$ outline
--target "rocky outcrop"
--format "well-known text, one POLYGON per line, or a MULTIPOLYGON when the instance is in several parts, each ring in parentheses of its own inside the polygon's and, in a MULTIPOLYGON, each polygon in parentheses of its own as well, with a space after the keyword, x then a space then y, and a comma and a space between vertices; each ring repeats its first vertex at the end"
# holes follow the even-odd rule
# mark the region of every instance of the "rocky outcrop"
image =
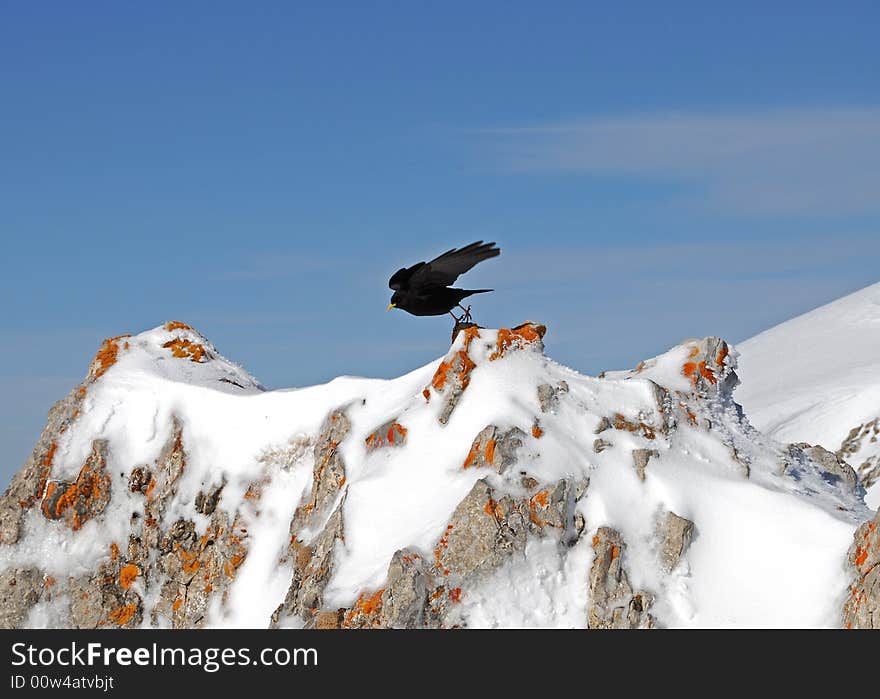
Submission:
POLYGON ((463 393, 467 388, 470 382, 470 375, 476 365, 469 354, 472 342, 479 337, 479 327, 474 326, 464 329, 459 333, 451 351, 441 362, 432 379, 430 386, 424 389, 423 394, 426 400, 430 401, 432 396, 432 389, 435 394, 442 397, 443 406, 438 418, 439 424, 446 424, 451 416, 463 393), (460 349, 454 349, 460 344, 460 349))
POLYGON ((80 529, 85 522, 101 513, 110 500, 110 477, 107 471, 106 460, 107 443, 103 440, 93 441, 92 451, 82 468, 76 481, 70 482, 49 480, 47 484, 41 506, 41 511, 46 518, 52 520, 62 520, 74 531, 80 529))
MULTIPOLYGON (((247 553, 247 534, 237 513, 227 513, 219 507, 224 482, 204 489, 182 510, 191 509, 193 516, 168 522, 168 514, 177 504, 177 487, 187 463, 183 424, 172 415, 168 437, 153 464, 122 464, 128 472, 124 487, 135 499, 135 510, 126 524, 117 522, 113 529, 128 529, 126 539, 113 541, 90 573, 67 577, 50 576, 36 567, 0 570, 0 625, 19 627, 38 604, 49 602, 66 610, 59 625, 74 628, 132 628, 143 623, 187 629, 203 625, 209 603, 223 597, 247 553), (197 533, 196 516, 208 517, 207 526, 197 533)), ((105 518, 108 507, 121 493, 115 492, 108 464, 108 441, 94 439, 90 452, 74 480, 55 479, 52 474, 61 441, 85 408, 85 401, 98 382, 131 350, 136 338, 121 336, 105 340, 89 368, 85 381, 50 410, 48 423, 30 459, 16 476, 0 502, 0 545, 11 546, 20 540, 27 513, 38 505, 41 516, 56 526, 69 528, 71 537, 79 537, 86 524, 105 518)), ((209 379, 252 389, 259 385, 225 363, 208 342, 184 323, 170 322, 158 330, 157 352, 167 352, 168 359, 203 364, 214 362, 209 379)))
POLYGON ((564 380, 558 382, 555 386, 548 384, 540 384, 537 389, 539 405, 541 412, 546 413, 555 411, 559 403, 560 397, 569 391, 569 386, 564 380))
MULTIPOLYGON (((443 358, 434 375, 429 386, 424 389, 423 394, 426 400, 430 401, 433 396, 439 396, 443 401, 443 406, 438 416, 439 424, 444 425, 448 422, 462 395, 469 385, 471 373, 477 366, 471 354, 472 346, 479 340, 481 327, 469 325, 459 332, 449 353, 443 358)), ((528 321, 511 329, 502 328, 497 331, 494 343, 490 350, 488 361, 498 360, 510 352, 528 348, 538 352, 543 351, 543 337, 546 332, 545 326, 528 321)))
POLYGON ((872 520, 864 523, 855 532, 854 539, 847 556, 848 562, 855 575, 849 589, 849 593, 843 607, 843 622, 847 629, 880 629, 880 512, 872 520))
MULTIPOLYGON (((323 607, 323 593, 332 572, 332 559, 337 543, 344 540, 343 508, 345 499, 338 497, 346 481, 345 466, 338 448, 351 430, 351 423, 343 410, 335 410, 326 419, 313 451, 314 462, 311 491, 296 510, 290 524, 290 543, 281 563, 292 562, 292 578, 285 599, 273 613, 270 624, 275 627, 295 618, 307 625, 316 625, 316 615, 324 612, 320 622, 326 626, 329 618, 323 607), (308 533, 321 523, 319 532, 313 536, 308 533), (325 514, 340 498, 329 517, 325 514)), ((393 432, 394 427, 389 427, 387 432, 393 432)))
POLYGON ((517 451, 523 444, 526 433, 518 427, 502 430, 493 425, 489 425, 480 432, 475 439, 463 464, 463 469, 487 467, 500 474, 504 472, 508 466, 517 460, 517 451))
POLYGON ((840 447, 835 454, 838 458, 854 464, 859 481, 865 489, 869 489, 880 480, 880 441, 880 418, 874 418, 853 428, 843 440, 840 447))
POLYGON ((836 454, 829 451, 818 445, 814 446, 807 443, 797 443, 788 445, 790 460, 784 464, 783 469, 787 470, 796 467, 795 464, 801 465, 804 460, 804 455, 808 458, 813 466, 818 465, 823 478, 833 484, 841 484, 850 489, 855 489, 859 480, 854 470, 849 464, 836 454))
POLYGON ((619 531, 609 527, 600 527, 593 538, 592 543, 595 555, 588 578, 589 590, 589 603, 587 617, 587 626, 591 629, 649 629, 655 626, 653 618, 648 611, 653 601, 653 595, 643 591, 633 592, 624 564, 626 546, 619 531))
POLYGON ((20 537, 22 522, 27 511, 42 499, 52 469, 59 440, 79 414, 87 392, 88 380, 54 405, 49 412, 47 424, 29 458, 22 468, 17 472, 0 500, 0 545, 10 545, 16 543, 20 537))
POLYGON ((633 464, 634 468, 640 480, 644 481, 646 477, 646 472, 649 461, 653 457, 659 457, 659 453, 657 450, 640 448, 632 450, 633 464))
POLYGON ((482 478, 458 505, 433 550, 432 560, 426 560, 418 551, 406 549, 396 552, 388 569, 386 587, 362 593, 353 607, 344 611, 339 624, 344 628, 448 628, 462 625, 457 607, 472 589, 514 557, 522 555, 530 538, 555 537, 563 548, 576 544, 584 529, 584 519, 576 510, 576 505, 587 491, 588 482, 563 480, 550 487, 532 487, 538 491, 529 497, 513 498, 494 489, 482 478))
POLYGON ((662 568, 666 573, 670 572, 675 568, 690 544, 694 533, 694 523, 687 519, 668 510, 660 519, 658 523, 658 532, 660 543, 659 552, 662 568))
POLYGON ((393 419, 381 425, 371 432, 365 439, 365 444, 368 451, 371 451, 387 447, 400 447, 404 445, 406 441, 407 429, 395 419, 393 419))
MULTIPOLYGON (((332 572, 333 553, 337 543, 344 539, 342 510, 344 500, 336 508, 318 535, 307 544, 294 535, 291 540, 289 551, 292 557, 293 571, 291 583, 284 600, 272 615, 271 626, 275 627, 293 618, 297 618, 307 625, 315 625, 318 621, 317 616, 322 613, 323 593, 332 572)), ((322 623, 327 624, 326 611, 322 623)))

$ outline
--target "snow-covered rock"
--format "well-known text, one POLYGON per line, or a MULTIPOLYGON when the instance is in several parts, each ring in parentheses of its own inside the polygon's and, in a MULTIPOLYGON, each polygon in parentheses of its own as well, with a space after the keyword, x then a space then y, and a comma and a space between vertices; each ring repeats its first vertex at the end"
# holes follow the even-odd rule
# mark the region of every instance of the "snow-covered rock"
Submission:
POLYGON ((0 626, 157 627, 547 627, 644 628, 659 626, 841 626, 852 575, 846 563, 853 534, 870 516, 860 488, 837 461, 807 445, 784 445, 754 429, 734 400, 736 353, 720 338, 691 339, 629 371, 590 378, 556 363, 543 354, 544 327, 534 323, 496 330, 462 329, 445 357, 395 380, 342 377, 310 388, 270 391, 219 355, 207 340, 183 323, 170 323, 146 333, 106 341, 83 383, 55 406, 35 450, 0 501, 0 626))
POLYGON ((738 345, 743 385, 736 394, 754 425, 779 441, 818 444, 845 460, 854 468, 867 491, 866 502, 875 510, 880 504, 880 287, 878 283, 776 326, 738 345))

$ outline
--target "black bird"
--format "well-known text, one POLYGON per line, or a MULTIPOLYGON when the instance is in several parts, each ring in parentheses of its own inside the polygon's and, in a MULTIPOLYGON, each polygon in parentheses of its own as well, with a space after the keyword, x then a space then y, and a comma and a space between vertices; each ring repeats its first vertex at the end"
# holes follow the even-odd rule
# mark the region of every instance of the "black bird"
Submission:
POLYGON ((501 250, 495 246, 495 242, 487 243, 478 241, 460 249, 452 249, 428 262, 420 262, 410 267, 398 270, 389 280, 389 287, 394 290, 388 309, 398 308, 417 316, 434 316, 449 313, 458 322, 470 320, 470 307, 464 308, 460 302, 465 298, 474 294, 489 292, 493 289, 465 290, 450 287, 461 274, 465 273, 481 261, 500 255, 501 250), (457 306, 465 312, 459 319, 450 311, 457 306))

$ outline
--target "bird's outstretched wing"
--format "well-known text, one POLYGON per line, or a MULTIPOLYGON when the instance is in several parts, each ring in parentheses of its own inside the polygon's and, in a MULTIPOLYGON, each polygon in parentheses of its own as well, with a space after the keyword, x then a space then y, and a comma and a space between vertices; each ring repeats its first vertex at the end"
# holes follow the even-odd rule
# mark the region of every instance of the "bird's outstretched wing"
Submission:
POLYGON ((404 286, 415 288, 445 287, 454 283, 457 278, 480 262, 500 255, 500 249, 496 247, 494 242, 485 243, 478 241, 459 249, 452 249, 444 253, 427 263, 421 262, 411 267, 400 270, 391 277, 388 285, 393 289, 398 289, 404 286))
POLYGON ((420 262, 408 268, 402 268, 395 273, 389 280, 389 289, 398 290, 409 285, 409 281, 412 276, 417 270, 426 265, 426 262, 420 262))

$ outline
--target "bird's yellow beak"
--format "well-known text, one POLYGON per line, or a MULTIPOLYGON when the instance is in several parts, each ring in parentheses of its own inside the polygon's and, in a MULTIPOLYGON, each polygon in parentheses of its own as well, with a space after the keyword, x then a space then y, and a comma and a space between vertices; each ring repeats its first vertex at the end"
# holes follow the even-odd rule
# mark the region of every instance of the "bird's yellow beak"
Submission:
POLYGON ((392 303, 390 303, 387 308, 387 311, 389 311, 396 307, 396 304, 392 303))

